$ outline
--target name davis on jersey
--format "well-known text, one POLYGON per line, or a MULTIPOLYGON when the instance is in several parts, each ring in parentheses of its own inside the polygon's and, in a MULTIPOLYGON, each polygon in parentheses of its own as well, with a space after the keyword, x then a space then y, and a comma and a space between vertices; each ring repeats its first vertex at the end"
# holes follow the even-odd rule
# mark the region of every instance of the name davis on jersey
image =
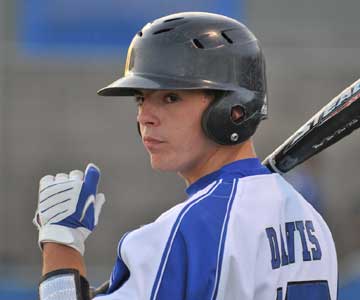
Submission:
POLYGON ((321 260, 322 254, 320 244, 315 234, 315 230, 312 221, 308 220, 304 221, 288 222, 284 224, 285 231, 284 236, 280 225, 278 230, 272 227, 265 229, 269 244, 271 255, 271 263, 272 269, 277 269, 283 266, 294 263, 298 257, 295 257, 296 247, 302 247, 302 261, 321 260), (302 241, 295 244, 295 240, 300 241, 302 241), (300 240, 296 237, 296 236, 300 237, 300 240), (309 241, 311 245, 307 245, 309 241))

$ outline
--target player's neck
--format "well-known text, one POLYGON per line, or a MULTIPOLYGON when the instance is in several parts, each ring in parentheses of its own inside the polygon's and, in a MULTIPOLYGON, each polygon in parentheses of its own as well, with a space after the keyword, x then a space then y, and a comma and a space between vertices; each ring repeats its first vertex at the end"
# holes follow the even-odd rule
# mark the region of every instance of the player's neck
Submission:
POLYGON ((187 186, 188 186, 202 177, 215 171, 228 164, 237 160, 256 157, 256 155, 253 144, 251 140, 248 140, 243 143, 239 145, 233 146, 221 146, 214 152, 205 157, 195 166, 192 169, 177 173, 185 180, 187 186))

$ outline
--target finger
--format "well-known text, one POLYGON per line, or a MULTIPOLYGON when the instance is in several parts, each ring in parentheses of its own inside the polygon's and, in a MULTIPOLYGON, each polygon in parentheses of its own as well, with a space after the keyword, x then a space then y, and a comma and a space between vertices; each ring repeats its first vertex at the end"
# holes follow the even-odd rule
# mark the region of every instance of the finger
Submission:
POLYGON ((55 180, 56 181, 65 181, 69 179, 69 175, 64 173, 58 173, 57 175, 56 173, 55 180))
POLYGON ((101 193, 100 193, 96 195, 96 198, 94 204, 95 221, 94 223, 95 227, 98 223, 99 216, 101 212, 103 204, 104 204, 106 200, 105 199, 105 195, 101 193))
MULTIPOLYGON (((68 198, 72 198, 72 194, 74 193, 74 189, 79 189, 78 185, 81 185, 81 183, 77 185, 70 181, 66 181, 62 182, 55 182, 41 190, 40 189, 39 196, 39 204, 45 205, 45 203, 53 203, 54 201, 63 200, 68 198)), ((46 204, 49 205, 51 204, 46 204)))
POLYGON ((82 180, 84 175, 82 171, 78 170, 72 170, 69 175, 69 179, 74 180, 82 180))
POLYGON ((100 177, 100 171, 98 167, 95 164, 89 163, 85 171, 84 179, 84 183, 87 185, 95 188, 92 192, 95 193, 96 191, 96 187, 97 187, 100 177))
POLYGON ((50 175, 47 175, 43 177, 40 180, 39 187, 40 185, 40 190, 41 190, 49 185, 54 183, 54 176, 50 175))
POLYGON ((100 168, 96 165, 93 163, 89 163, 86 168, 85 173, 89 170, 87 169, 93 168, 97 170, 98 170, 99 174, 100 172, 100 168))

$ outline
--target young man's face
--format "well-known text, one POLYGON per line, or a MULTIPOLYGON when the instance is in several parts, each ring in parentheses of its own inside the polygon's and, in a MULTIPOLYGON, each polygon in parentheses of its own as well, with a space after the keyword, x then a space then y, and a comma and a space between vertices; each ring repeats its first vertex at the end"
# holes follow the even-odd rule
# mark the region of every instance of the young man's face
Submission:
POLYGON ((179 172, 183 174, 188 173, 197 168, 207 161, 212 154, 216 151, 217 145, 205 136, 201 127, 201 121, 202 115, 212 99, 201 91, 194 91, 176 90, 172 91, 160 90, 153 91, 145 90, 141 90, 135 97, 138 107, 137 121, 139 122, 143 143, 150 156, 152 168, 159 170, 179 172))

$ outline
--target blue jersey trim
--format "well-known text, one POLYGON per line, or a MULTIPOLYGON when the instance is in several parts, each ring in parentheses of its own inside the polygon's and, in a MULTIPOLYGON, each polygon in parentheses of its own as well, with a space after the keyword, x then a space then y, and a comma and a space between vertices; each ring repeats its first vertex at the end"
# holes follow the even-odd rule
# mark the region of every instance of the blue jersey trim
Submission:
POLYGON ((120 288, 129 278, 130 276, 130 272, 129 270, 122 259, 121 254, 121 248, 124 240, 129 233, 130 232, 126 232, 123 236, 118 244, 117 251, 117 259, 115 263, 115 265, 110 278, 110 283, 108 288, 106 294, 109 294, 120 288))
POLYGON ((150 299, 155 300, 160 287, 161 282, 163 274, 165 270, 167 260, 169 256, 172 245, 181 222, 183 218, 192 206, 196 204, 200 201, 206 198, 213 193, 220 184, 221 184, 222 180, 218 180, 214 185, 208 192, 193 200, 186 205, 179 214, 173 226, 167 242, 165 247, 155 280, 153 286, 150 299))
POLYGON ((243 177, 259 175, 266 174, 272 174, 265 166, 263 166, 258 158, 249 158, 236 161, 225 165, 218 170, 202 177, 193 183, 186 189, 186 193, 190 196, 203 189, 212 182, 213 182, 222 178, 223 179, 243 178, 243 177))
POLYGON ((227 206, 227 212, 226 210, 225 220, 222 228, 221 241, 218 254, 218 262, 216 274, 215 284, 213 292, 211 299, 215 300, 217 296, 221 273, 223 257, 224 250, 225 246, 225 242, 227 233, 228 224, 232 207, 233 202, 235 197, 238 185, 238 179, 236 179, 234 184, 232 188, 230 199, 227 206))

